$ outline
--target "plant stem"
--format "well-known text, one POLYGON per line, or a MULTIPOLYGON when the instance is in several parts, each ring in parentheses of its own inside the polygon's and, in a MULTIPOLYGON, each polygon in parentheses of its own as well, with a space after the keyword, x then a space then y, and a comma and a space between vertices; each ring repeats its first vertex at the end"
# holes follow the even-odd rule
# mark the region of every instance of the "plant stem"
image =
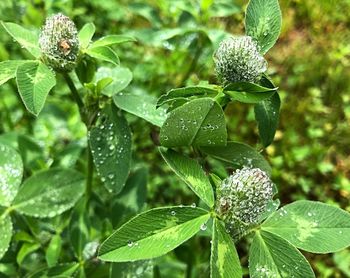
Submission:
POLYGON ((86 119, 85 108, 84 104, 81 98, 69 73, 64 72, 63 75, 64 78, 71 92, 74 99, 78 106, 80 115, 83 122, 87 125, 86 119))
MULTIPOLYGON (((87 111, 86 112, 85 106, 73 81, 71 77, 68 73, 63 73, 63 76, 71 92, 74 99, 78 106, 80 115, 82 120, 86 126, 86 127, 88 131, 90 127, 90 123, 87 111)), ((93 172, 93 160, 89 144, 88 143, 87 150, 87 177, 85 193, 86 193, 86 204, 88 204, 92 192, 93 172)))

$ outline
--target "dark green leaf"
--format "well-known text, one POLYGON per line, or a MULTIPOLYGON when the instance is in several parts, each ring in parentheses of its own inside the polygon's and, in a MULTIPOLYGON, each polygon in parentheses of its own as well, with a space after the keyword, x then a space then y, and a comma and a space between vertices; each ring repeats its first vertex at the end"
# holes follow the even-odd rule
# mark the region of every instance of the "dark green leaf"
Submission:
POLYGON ((271 97, 256 104, 254 108, 255 114, 255 118, 258 123, 259 133, 261 139, 264 146, 265 147, 271 144, 273 140, 278 126, 280 105, 281 104, 280 97, 276 91, 271 97))
POLYGON ((16 260, 17 260, 18 265, 21 265, 26 256, 27 256, 35 251, 40 248, 40 244, 38 243, 31 243, 25 242, 21 247, 17 254, 16 260))
POLYGON ((43 108, 47 96, 51 89, 55 86, 56 82, 55 76, 51 70, 47 66, 42 63, 37 61, 23 63, 18 66, 16 74, 17 84, 20 95, 27 110, 37 116, 43 108))
POLYGON ((45 270, 40 270, 28 276, 28 278, 34 278, 53 277, 59 278, 68 277, 75 277, 74 274, 80 266, 79 263, 70 263, 58 265, 53 267, 44 269, 45 270))
POLYGON ((213 225, 213 230, 211 250, 210 267, 210 278, 229 278, 233 277, 237 278, 242 277, 242 270, 237 252, 233 241, 223 226, 218 219, 215 219, 213 225))
POLYGON ((160 136, 161 144, 166 147, 189 146, 189 145, 200 146, 226 145, 227 135, 225 117, 222 109, 218 103, 212 99, 208 98, 190 100, 189 102, 171 111, 161 129, 160 136))
POLYGON ((172 150, 167 150, 160 148, 160 152, 162 156, 171 169, 189 186, 194 193, 210 207, 214 206, 214 195, 213 190, 208 178, 202 168, 197 161, 191 159, 172 150))
POLYGON ((248 145, 242 143, 236 142, 227 142, 227 146, 205 147, 201 147, 200 149, 207 154, 236 168, 248 167, 253 168, 259 168, 264 171, 269 175, 271 175, 271 168, 269 164, 264 157, 253 148, 248 145))
POLYGON ((245 22, 246 34, 256 39, 261 49, 260 50, 263 55, 274 45, 278 38, 281 30, 282 18, 281 12, 278 0, 250 0, 247 8, 245 22))
POLYGON ((13 202, 13 206, 15 210, 26 215, 37 217, 53 217, 62 213, 71 208, 82 195, 84 193, 85 183, 84 175, 74 170, 62 169, 49 169, 37 173, 26 180, 20 188, 18 193, 13 202))
POLYGON ((266 87, 252 83, 248 82, 238 82, 234 83, 231 83, 225 87, 223 92, 229 96, 230 96, 231 100, 236 100, 240 102, 247 103, 258 103, 270 97, 276 92, 277 88, 272 88, 266 87))
POLYGON ((281 208, 277 211, 264 222, 262 226, 263 230, 273 233, 287 240, 296 247, 309 252, 318 253, 327 253, 339 251, 350 246, 350 213, 333 206, 318 202, 308 201, 297 201, 281 208))
POLYGON ((153 209, 138 215, 126 223, 113 233, 107 240, 102 243, 99 252, 100 259, 105 261, 124 262, 134 260, 141 260, 154 258, 165 254, 172 250, 190 238, 199 231, 208 220, 210 216, 209 212, 202 209, 182 206, 184 207, 170 207, 153 209))
POLYGON ((254 278, 267 277, 287 278, 291 277, 300 278, 311 278, 315 276, 311 267, 303 255, 293 246, 285 240, 271 233, 263 231, 258 231, 255 236, 251 245, 249 255, 249 269, 250 277, 254 278))
POLYGON ((119 193, 125 184, 130 171, 131 153, 131 133, 127 121, 121 113, 113 104, 107 106, 102 110, 97 123, 89 132, 89 138, 91 150, 96 168, 99 175, 106 188, 111 192, 119 193))

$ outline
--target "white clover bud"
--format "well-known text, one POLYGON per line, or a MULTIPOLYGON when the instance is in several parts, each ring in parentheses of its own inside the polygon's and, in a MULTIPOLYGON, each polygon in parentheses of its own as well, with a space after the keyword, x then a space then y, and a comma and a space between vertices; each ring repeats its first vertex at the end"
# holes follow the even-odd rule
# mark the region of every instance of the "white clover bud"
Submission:
POLYGON ((217 190, 216 212, 219 216, 226 223, 226 228, 233 238, 237 239, 250 227, 258 224, 260 216, 266 211, 268 203, 272 200, 273 194, 273 183, 265 172, 257 168, 244 168, 235 172, 221 183, 217 190))
POLYGON ((222 41, 214 55, 215 70, 221 83, 240 82, 258 82, 262 75, 267 69, 267 63, 263 56, 259 52, 259 47, 255 41, 249 36, 242 36, 238 37, 230 37, 222 41))
POLYGON ((39 44, 42 54, 43 61, 52 68, 57 71, 72 71, 76 65, 77 57, 78 59, 79 47, 78 33, 74 22, 70 18, 60 13, 51 16, 46 19, 45 24, 42 28, 39 39, 39 44))

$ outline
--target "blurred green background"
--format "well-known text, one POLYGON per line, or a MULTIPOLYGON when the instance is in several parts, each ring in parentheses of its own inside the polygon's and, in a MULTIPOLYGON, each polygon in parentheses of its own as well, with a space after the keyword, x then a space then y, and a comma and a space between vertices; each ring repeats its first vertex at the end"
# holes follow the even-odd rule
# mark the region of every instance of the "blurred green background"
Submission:
MULTIPOLYGON (((280 90, 282 101, 280 124, 273 144, 263 152, 273 167, 273 179, 279 190, 279 197, 284 204, 300 199, 317 200, 339 206, 350 212, 350 0, 284 0, 280 2, 283 15, 283 28, 279 41, 266 57, 269 63, 269 73, 280 90)), ((202 80, 217 83, 213 67, 212 55, 221 39, 229 34, 244 34, 244 11, 248 1, 238 0, 145 0, 141 1, 121 0, 116 1, 84 0, 77 1, 69 0, 1 0, 0 5, 0 20, 19 23, 29 28, 39 28, 48 14, 61 12, 71 17, 80 29, 86 22, 94 22, 97 31, 96 38, 106 34, 132 34, 138 39, 138 43, 119 46, 117 50, 122 65, 130 68, 134 76, 133 83, 124 91, 158 96, 173 88, 198 83, 202 80)), ((86 130, 80 122, 79 115, 74 103, 69 98, 67 89, 63 82, 50 95, 43 111, 37 119, 26 112, 18 95, 15 83, 8 83, 0 88, 0 139, 18 147, 25 161, 26 176, 41 169, 59 165, 69 167, 85 163, 81 154, 86 142, 85 138, 86 130)), ((134 165, 145 165, 149 170, 147 201, 148 207, 183 203, 190 204, 198 200, 174 175, 161 159, 152 140, 157 132, 156 128, 140 119, 127 116, 133 132, 134 148, 134 165)), ((166 277, 183 277, 185 271, 182 263, 194 254, 192 277, 205 277, 209 253, 209 243, 194 239, 164 258, 162 273, 166 277)), ((245 142, 261 150, 252 106, 235 103, 226 108, 226 113, 230 139, 245 142)), ((350 253, 349 249, 333 255, 307 255, 318 277, 350 277, 350 253)), ((12 41, 2 29, 0 35, 0 61, 28 57, 27 53, 12 41)), ((239 247, 243 265, 247 266, 246 245, 243 241, 239 247)), ((222 169, 213 169, 220 173, 222 169)))

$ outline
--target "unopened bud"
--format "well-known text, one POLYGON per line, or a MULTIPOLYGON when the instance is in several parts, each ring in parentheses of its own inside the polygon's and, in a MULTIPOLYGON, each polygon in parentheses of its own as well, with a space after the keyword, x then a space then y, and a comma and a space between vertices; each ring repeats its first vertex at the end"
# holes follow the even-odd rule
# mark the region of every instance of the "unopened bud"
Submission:
POLYGON ((232 82, 251 82, 255 83, 258 82, 262 75, 267 69, 267 63, 263 56, 259 52, 259 47, 255 41, 249 36, 242 36, 238 37, 230 37, 224 40, 220 43, 219 47, 214 55, 214 60, 216 72, 219 79, 224 84, 232 82))
POLYGON ((60 13, 51 16, 47 18, 45 24, 42 28, 39 39, 39 43, 42 53, 42 57, 45 63, 56 71, 70 71, 75 68, 79 51, 79 46, 78 33, 74 22, 68 17, 60 13))
POLYGON ((257 168, 242 168, 244 169, 238 170, 226 179, 222 181, 221 185, 217 189, 216 212, 225 223, 228 231, 234 239, 237 239, 250 227, 258 224, 261 215, 266 211, 268 203, 272 200, 273 194, 273 183, 265 172, 257 168))

